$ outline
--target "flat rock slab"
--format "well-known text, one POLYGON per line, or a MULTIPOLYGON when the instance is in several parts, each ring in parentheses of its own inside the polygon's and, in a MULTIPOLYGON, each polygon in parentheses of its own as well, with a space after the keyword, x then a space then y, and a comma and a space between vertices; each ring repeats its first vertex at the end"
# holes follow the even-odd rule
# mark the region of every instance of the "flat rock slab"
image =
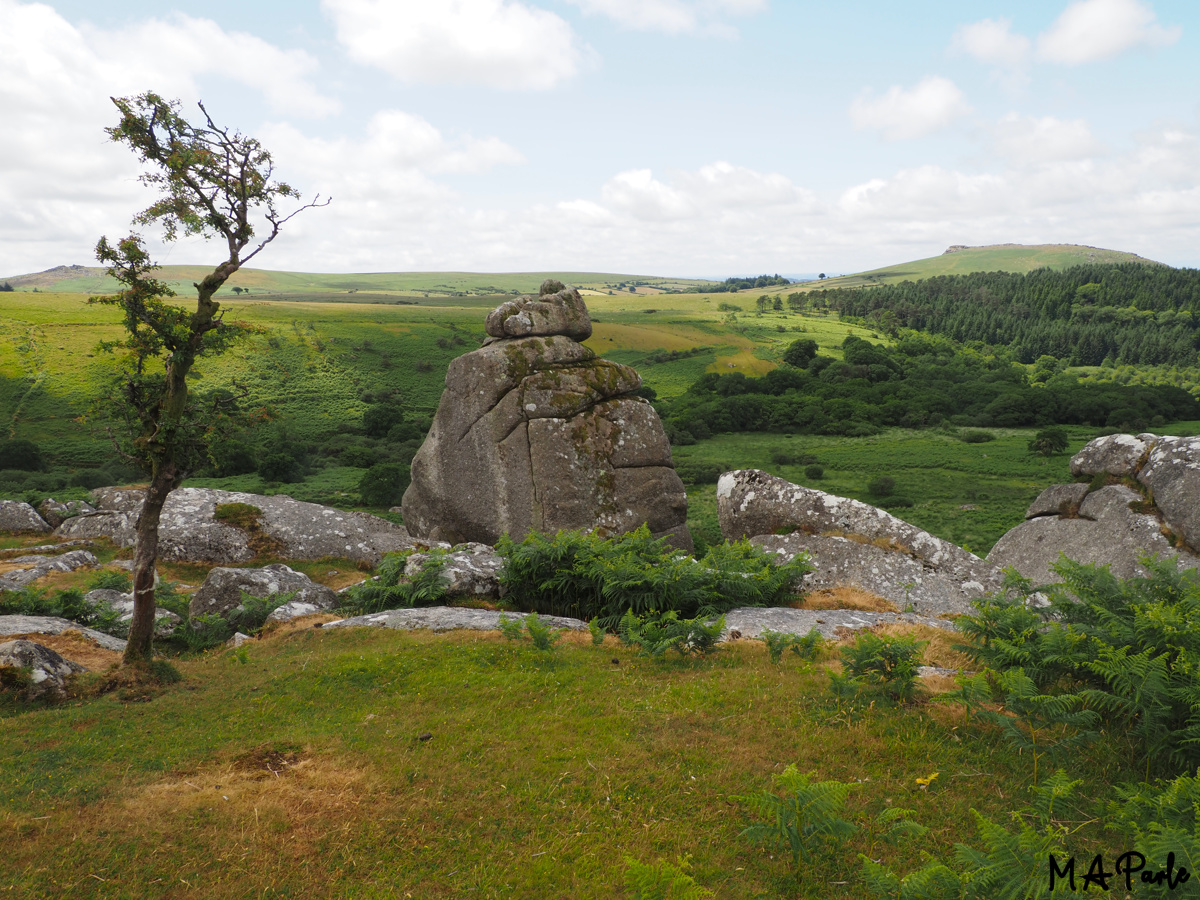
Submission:
MULTIPOLYGON (((170 493, 161 515, 159 558, 169 560, 227 563, 251 561, 257 554, 250 546, 251 533, 214 519, 217 504, 243 503, 260 509, 261 535, 277 544, 276 555, 292 559, 311 559, 329 556, 344 557, 376 565, 385 553, 415 547, 405 528, 365 513, 344 511, 279 495, 270 496, 196 488, 180 488, 170 493)), ((59 536, 89 538, 106 537, 123 547, 135 546, 135 526, 145 494, 139 489, 103 488, 91 493, 97 510, 68 519, 55 531, 59 536)))
POLYGON ((5 564, 14 568, 0 576, 0 590, 18 590, 25 587, 52 572, 70 572, 80 568, 98 566, 98 559, 87 550, 73 550, 58 556, 29 555, 5 560, 5 564))
MULTIPOLYGON (((524 619, 527 614, 522 613, 451 607, 425 607, 423 608, 385 611, 326 623, 323 628, 366 626, 383 627, 398 629, 428 629, 438 632, 460 629, 488 631, 499 630, 500 615, 504 615, 508 619, 524 619)), ((554 628, 577 631, 588 631, 588 624, 575 618, 551 616, 539 616, 541 622, 554 628)))
MULTIPOLYGON (((725 614, 725 641, 735 630, 743 638, 757 638, 763 629, 804 636, 814 627, 827 639, 837 639, 841 630, 862 630, 886 623, 909 623, 953 630, 953 624, 945 620, 913 614, 863 612, 847 610, 799 610, 787 608, 738 608, 725 614)), ((488 631, 498 629, 501 614, 510 619, 524 618, 526 614, 450 607, 428 607, 417 609, 393 610, 325 623, 324 628, 347 627, 385 627, 397 629, 427 629, 438 632, 460 629, 488 631)), ((569 617, 539 616, 542 622, 554 628, 576 631, 587 631, 588 623, 569 617)))
POLYGON ((13 557, 24 555, 56 555, 73 548, 90 548, 96 545, 94 541, 83 539, 79 539, 52 544, 45 544, 29 547, 12 548, 7 550, 0 550, 0 561, 10 562, 13 557))
POLYGON ((76 631, 105 649, 123 653, 126 646, 126 641, 80 625, 72 621, 56 617, 5 615, 0 615, 0 636, 22 634, 61 634, 67 631, 76 631))
POLYGON ((948 620, 909 613, 870 612, 850 610, 802 610, 787 608, 738 608, 725 614, 726 631, 723 638, 728 639, 731 632, 738 631, 742 639, 758 639, 764 629, 784 634, 805 635, 815 628, 827 640, 838 640, 844 631, 858 631, 872 628, 878 625, 899 623, 928 626, 950 631, 954 630, 954 624, 948 620))

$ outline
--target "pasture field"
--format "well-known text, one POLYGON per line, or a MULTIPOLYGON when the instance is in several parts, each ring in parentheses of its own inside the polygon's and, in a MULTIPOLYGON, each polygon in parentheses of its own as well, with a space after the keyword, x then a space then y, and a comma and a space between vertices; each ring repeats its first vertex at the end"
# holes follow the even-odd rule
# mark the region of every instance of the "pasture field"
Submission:
MULTIPOLYGON (((175 661, 184 680, 161 690, 125 689, 44 709, 0 711, 0 840, 0 890, 16 897, 115 897, 608 898, 620 896, 627 864, 686 861, 695 880, 721 898, 866 898, 860 852, 905 873, 931 856, 951 861, 956 842, 973 842, 972 809, 1011 829, 1010 811, 1029 804, 1032 766, 989 727, 952 704, 852 704, 830 693, 829 661, 770 663, 761 642, 737 641, 707 659, 657 662, 638 657, 611 638, 595 648, 586 635, 566 637, 551 654, 507 642, 495 633, 314 629, 307 620, 241 647, 175 661), (739 833, 755 816, 742 797, 773 788, 771 779, 791 763, 815 778, 852 784, 843 815, 859 828, 844 846, 823 850, 795 869, 777 848, 748 843, 739 833), (907 808, 929 833, 892 844, 876 817, 891 806, 907 808)), ((1109 784, 1138 778, 1141 764, 1107 737, 1057 760, 1092 789, 1057 813, 1086 859, 1119 840, 1101 830, 1109 784)))
MULTIPOLYGON (((988 443, 967 444, 954 431, 891 429, 872 437, 846 438, 823 436, 754 434, 718 435, 693 445, 672 448, 676 466, 692 463, 718 464, 723 468, 757 468, 804 486, 882 506, 889 507, 889 498, 871 497, 866 483, 876 476, 889 475, 897 482, 894 497, 908 498, 914 505, 889 510, 896 516, 983 557, 1004 533, 1024 520, 1026 508, 1046 486, 1073 481, 1068 465, 1070 457, 1097 434, 1093 428, 1067 427, 1071 440, 1066 452, 1049 458, 1029 453, 1027 445, 1035 429, 981 429, 996 436, 988 443), (814 455, 825 470, 822 478, 816 479, 805 476, 805 465, 780 465, 771 459, 774 452, 814 455)), ((689 486, 689 524, 695 534, 707 543, 720 542, 714 484, 689 486)), ((1186 436, 1200 433, 1200 422, 1180 422, 1167 425, 1162 432, 1186 436)))

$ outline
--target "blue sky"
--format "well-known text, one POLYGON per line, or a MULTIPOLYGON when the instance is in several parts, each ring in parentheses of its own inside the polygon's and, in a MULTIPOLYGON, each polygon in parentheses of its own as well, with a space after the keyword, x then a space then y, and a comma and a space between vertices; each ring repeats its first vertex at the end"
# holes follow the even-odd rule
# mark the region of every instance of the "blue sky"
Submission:
MULTIPOLYGON (((66 263, 89 264, 96 237, 127 232, 131 214, 150 202, 131 156, 102 135, 115 116, 107 98, 152 89, 190 104, 202 98, 216 119, 259 137, 275 155, 281 174, 305 193, 333 196, 332 206, 303 214, 258 260, 263 267, 324 271, 573 269, 720 277, 755 272, 847 272, 938 254, 950 244, 1066 242, 1124 249, 1177 265, 1200 266, 1200 5, 1179 0, 1081 0, 1047 3, 934 2, 825 4, 761 0, 318 0, 314 2, 0 2, 0 274, 16 274, 66 263)), ((159 251, 164 262, 215 262, 220 250, 192 240, 159 251)))

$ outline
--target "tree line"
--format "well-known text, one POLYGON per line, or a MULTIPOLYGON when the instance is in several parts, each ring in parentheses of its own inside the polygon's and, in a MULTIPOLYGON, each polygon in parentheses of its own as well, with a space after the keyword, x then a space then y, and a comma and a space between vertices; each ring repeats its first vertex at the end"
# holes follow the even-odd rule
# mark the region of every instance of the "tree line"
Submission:
POLYGON ((1075 424, 1138 430, 1176 420, 1200 417, 1200 403, 1184 389, 1168 385, 1127 385, 1093 383, 1060 372, 1041 384, 1030 384, 1025 368, 1006 356, 969 348, 937 336, 907 334, 891 349, 849 335, 843 344, 843 360, 818 354, 816 342, 805 339, 794 342, 785 355, 785 364, 757 379, 740 373, 706 373, 678 398, 658 404, 671 442, 684 445, 717 433, 752 431, 858 436, 872 434, 887 426, 923 427, 947 425, 977 427, 1019 427, 1075 424))
POLYGON ((1080 265, 1059 272, 1042 268, 1026 274, 998 272, 943 276, 879 287, 815 291, 806 296, 811 305, 835 309, 845 318, 857 318, 894 334, 905 328, 944 335, 962 343, 976 341, 1012 349, 1016 359, 1029 364, 1045 354, 1078 365, 1124 364, 1143 365, 1195 365, 1200 341, 1200 271, 1134 263, 1080 265))

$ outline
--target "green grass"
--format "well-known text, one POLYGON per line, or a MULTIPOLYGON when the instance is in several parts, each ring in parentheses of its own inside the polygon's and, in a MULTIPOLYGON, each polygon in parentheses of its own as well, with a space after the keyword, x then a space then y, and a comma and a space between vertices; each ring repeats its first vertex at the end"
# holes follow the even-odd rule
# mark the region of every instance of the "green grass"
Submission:
MULTIPOLYGON (((1095 429, 1068 427, 1071 442, 1066 453, 1047 458, 1029 453, 1026 447, 1036 429, 983 429, 996 435, 994 442, 965 444, 952 433, 890 429, 877 436, 862 438, 760 434, 720 435, 694 445, 672 448, 676 464, 692 462, 719 463, 728 468, 758 468, 804 486, 878 505, 881 501, 868 494, 866 484, 877 475, 891 475, 896 481, 895 494, 914 500, 914 507, 893 509, 896 516, 983 557, 1004 533, 1024 520, 1026 508, 1046 486, 1073 481, 1068 465, 1070 456, 1096 435, 1095 429), (805 477, 804 465, 779 466, 770 459, 774 450, 814 454, 824 468, 824 477, 816 481, 805 477)), ((710 541, 719 539, 714 485, 689 486, 689 526, 710 541)), ((1187 435, 1200 432, 1200 422, 1168 424, 1163 433, 1187 435)))
MULTIPOLYGON (((503 641, 496 634, 307 630, 177 663, 185 680, 156 695, 114 695, 5 716, 0 732, 0 888, 20 897, 539 897, 608 898, 616 895, 625 856, 649 863, 690 855, 695 879, 721 897, 865 897, 856 852, 870 853, 905 871, 919 864, 923 852, 949 858, 955 842, 971 835, 971 807, 1000 822, 1026 801, 1031 766, 988 731, 944 707, 838 709, 823 668, 792 662, 772 666, 760 643, 736 645, 706 662, 655 664, 611 642, 595 649, 586 634, 563 642, 551 656, 503 641), (891 804, 911 808, 930 833, 898 849, 874 843, 868 830, 803 870, 796 891, 781 857, 738 839, 748 813, 736 797, 771 787, 771 776, 792 763, 821 779, 854 783, 845 815, 861 822, 891 804), (928 792, 916 783, 936 770, 941 776, 928 792)), ((1071 774, 1097 786, 1135 777, 1110 746, 1096 745, 1065 760, 1071 774)), ((1076 837, 1087 846, 1104 840, 1095 821, 1076 837)), ((1079 820, 1100 815, 1104 798, 1098 790, 1079 820)))

